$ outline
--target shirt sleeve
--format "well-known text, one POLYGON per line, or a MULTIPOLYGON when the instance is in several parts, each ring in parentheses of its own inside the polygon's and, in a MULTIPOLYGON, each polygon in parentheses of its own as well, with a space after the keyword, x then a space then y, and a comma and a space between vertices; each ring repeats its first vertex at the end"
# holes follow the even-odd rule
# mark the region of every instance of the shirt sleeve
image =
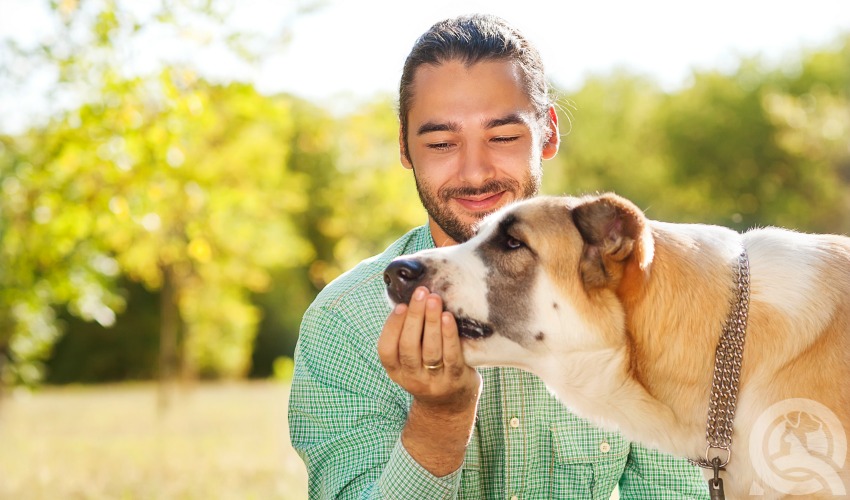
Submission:
POLYGON ((310 498, 456 498, 460 484, 460 469, 444 477, 436 477, 418 464, 401 444, 400 436, 407 417, 411 397, 390 380, 378 359, 375 345, 359 341, 363 336, 355 336, 352 325, 333 311, 320 307, 311 307, 304 316, 296 350, 295 365, 288 410, 289 431, 292 444, 305 463, 308 473, 310 498))
POLYGON ((690 464, 686 459, 672 456, 636 443, 632 443, 623 474, 619 481, 620 495, 621 500, 641 499, 654 500, 677 500, 690 499, 709 500, 707 483, 698 467, 690 464))
POLYGON ((460 487, 461 473, 462 467, 445 476, 436 477, 416 462, 409 454, 399 439, 393 451, 390 459, 380 479, 381 498, 418 498, 451 499, 456 498, 460 487))

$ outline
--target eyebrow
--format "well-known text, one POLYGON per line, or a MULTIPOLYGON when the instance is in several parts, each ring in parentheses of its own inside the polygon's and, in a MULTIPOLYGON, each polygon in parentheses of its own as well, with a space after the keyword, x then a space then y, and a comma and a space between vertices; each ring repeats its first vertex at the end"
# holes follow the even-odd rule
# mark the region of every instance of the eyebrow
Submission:
POLYGON ((512 113, 503 117, 490 120, 485 124, 485 129, 490 129, 505 125, 520 124, 526 124, 526 121, 517 113, 512 113))
MULTIPOLYGON (((426 122, 417 129, 417 135, 422 135, 433 132, 458 132, 461 128, 457 122, 426 122)), ((526 122, 519 113, 512 113, 502 117, 489 120, 484 123, 484 129, 490 129, 495 128, 500 126, 516 124, 526 124, 526 122)))
POLYGON ((434 122, 426 122, 420 126, 417 130, 417 135, 421 136, 422 135, 433 132, 444 132, 442 131, 456 132, 460 130, 460 126, 455 122, 438 123, 434 122))

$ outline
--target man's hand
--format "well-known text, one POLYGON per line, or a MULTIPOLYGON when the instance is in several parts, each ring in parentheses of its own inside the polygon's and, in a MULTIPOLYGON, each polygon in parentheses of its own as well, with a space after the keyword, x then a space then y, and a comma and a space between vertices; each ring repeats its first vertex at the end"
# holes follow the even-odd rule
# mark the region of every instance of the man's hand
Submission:
POLYGON ((447 413, 462 412, 476 404, 480 382, 480 378, 476 371, 465 363, 454 317, 443 310, 441 298, 436 294, 429 293, 426 287, 419 287, 414 293, 409 305, 398 305, 387 319, 378 343, 379 356, 391 379, 410 393, 419 404, 430 409, 447 413))
POLYGON ((455 320, 451 313, 443 311, 442 300, 438 295, 430 293, 425 287, 419 287, 414 293, 409 305, 397 305, 386 321, 378 345, 379 357, 390 378, 411 394, 414 399, 402 437, 402 441, 409 454, 424 467, 437 476, 448 474, 460 466, 473 425, 478 398, 481 390, 481 379, 479 373, 465 363, 455 320))

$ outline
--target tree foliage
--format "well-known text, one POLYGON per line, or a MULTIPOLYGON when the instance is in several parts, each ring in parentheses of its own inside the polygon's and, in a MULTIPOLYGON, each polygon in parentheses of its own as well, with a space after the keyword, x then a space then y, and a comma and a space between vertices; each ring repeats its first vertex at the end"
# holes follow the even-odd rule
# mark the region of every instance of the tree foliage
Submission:
MULTIPOLYGON (((69 96, 80 105, 58 112, 49 122, 18 137, 6 139, 1 172, 5 192, 2 209, 3 273, 0 277, 4 298, 0 315, 4 324, 0 345, 11 362, 5 378, 29 383, 40 376, 38 365, 59 335, 54 307, 65 305, 72 314, 110 326, 124 305, 116 278, 121 275, 162 292, 162 345, 169 347, 161 361, 162 369, 181 357, 185 371, 239 377, 249 369, 252 341, 260 315, 249 294, 268 289, 270 267, 304 265, 312 251, 296 229, 291 213, 306 210, 303 189, 287 166, 289 138, 294 134, 288 100, 262 97, 250 84, 213 85, 201 80, 189 66, 167 66, 153 74, 133 76, 121 71, 122 42, 137 36, 144 27, 128 4, 105 1, 91 3, 61 2, 51 4, 57 27, 56 36, 69 44, 41 44, 28 53, 58 74, 54 91, 69 96)), ((172 26, 179 13, 195 18, 220 18, 222 3, 163 2, 146 14, 154 19, 153 28, 172 26)), ((6 54, 25 55, 23 48, 6 46, 6 54)))
POLYGON ((694 73, 692 84, 675 93, 664 93, 645 79, 621 73, 588 81, 582 89, 567 98, 575 104, 570 133, 566 137, 556 168, 549 167, 545 186, 552 192, 614 190, 634 199, 657 219, 717 223, 741 229, 770 223, 805 231, 846 232, 850 223, 850 200, 848 193, 848 158, 850 75, 847 70, 850 42, 847 38, 836 51, 824 50, 800 54, 800 61, 785 63, 799 70, 791 72, 787 67, 767 68, 757 59, 743 60, 731 75, 713 71, 694 73))

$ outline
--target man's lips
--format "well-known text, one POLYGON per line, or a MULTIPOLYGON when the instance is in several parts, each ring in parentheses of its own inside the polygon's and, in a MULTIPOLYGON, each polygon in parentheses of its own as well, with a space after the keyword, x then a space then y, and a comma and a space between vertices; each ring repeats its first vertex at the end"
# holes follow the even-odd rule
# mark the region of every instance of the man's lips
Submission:
POLYGON ((500 192, 479 197, 456 197, 455 200, 457 202, 466 209, 473 212, 479 212, 493 210, 499 203, 505 194, 505 190, 500 192))

